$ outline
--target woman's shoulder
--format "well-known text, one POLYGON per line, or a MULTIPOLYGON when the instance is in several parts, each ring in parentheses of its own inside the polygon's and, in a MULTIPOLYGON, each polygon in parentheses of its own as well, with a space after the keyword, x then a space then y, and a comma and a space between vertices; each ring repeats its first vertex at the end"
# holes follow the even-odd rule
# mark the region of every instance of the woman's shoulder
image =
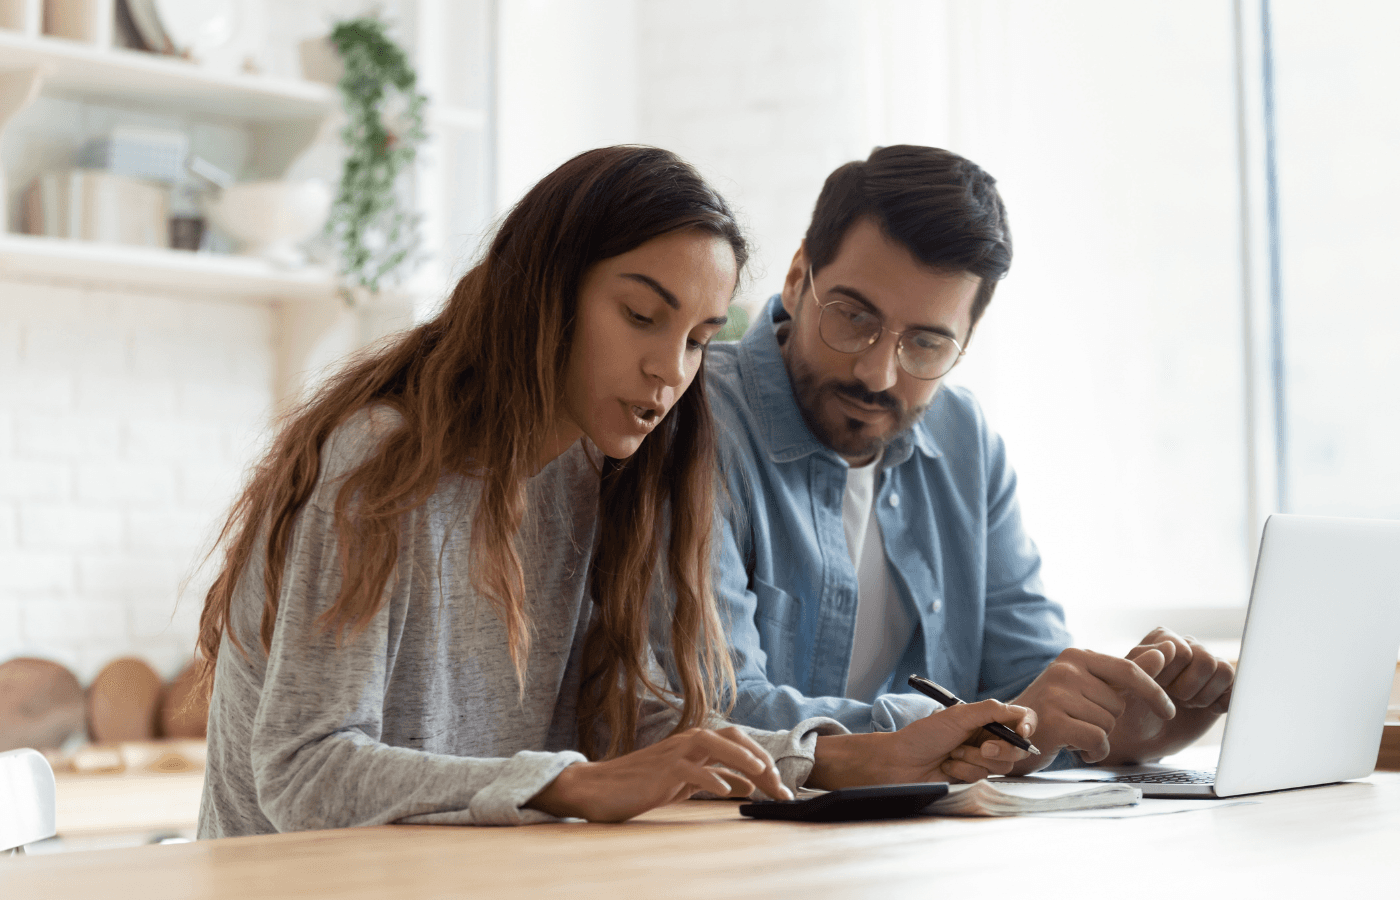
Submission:
POLYGON ((349 473, 373 456, 387 439, 403 426, 403 416, 389 405, 378 403, 355 411, 331 432, 321 449, 322 472, 325 477, 338 477, 349 473))

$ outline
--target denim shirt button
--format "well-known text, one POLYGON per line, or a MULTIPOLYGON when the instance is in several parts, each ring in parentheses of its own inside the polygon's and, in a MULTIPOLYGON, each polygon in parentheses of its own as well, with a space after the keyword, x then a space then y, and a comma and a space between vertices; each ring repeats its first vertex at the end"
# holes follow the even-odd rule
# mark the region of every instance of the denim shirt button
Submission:
POLYGON ((888 502, 891 507, 898 508, 900 504, 900 496, 896 493, 892 493, 889 498, 888 502))
POLYGON ((940 599, 935 599, 932 604, 931 608, 932 612, 936 613, 940 612, 943 606, 943 601, 940 599))

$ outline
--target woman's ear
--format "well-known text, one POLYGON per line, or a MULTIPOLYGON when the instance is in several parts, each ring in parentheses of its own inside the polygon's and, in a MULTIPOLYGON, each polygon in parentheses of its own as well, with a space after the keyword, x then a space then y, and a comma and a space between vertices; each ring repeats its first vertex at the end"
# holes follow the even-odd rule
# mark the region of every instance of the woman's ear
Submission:
POLYGON ((783 305, 789 315, 795 318, 797 306, 803 291, 809 263, 805 250, 805 239, 800 245, 793 258, 785 278, 782 291, 782 299, 783 305))

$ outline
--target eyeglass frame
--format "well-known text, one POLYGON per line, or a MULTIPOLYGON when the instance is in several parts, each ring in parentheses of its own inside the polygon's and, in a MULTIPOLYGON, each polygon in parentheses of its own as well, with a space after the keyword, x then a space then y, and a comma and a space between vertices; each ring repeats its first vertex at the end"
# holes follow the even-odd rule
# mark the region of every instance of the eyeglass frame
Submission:
POLYGON ((914 328, 899 332, 889 328, 884 324, 883 317, 876 311, 866 309, 879 319, 879 330, 874 332, 872 340, 863 348, 848 351, 833 347, 822 332, 821 318, 828 306, 838 303, 852 306, 856 305, 842 300, 829 300, 824 303, 819 299, 812 268, 809 264, 807 274, 813 296, 813 301, 819 308, 818 334, 824 344, 835 352, 850 354, 862 353, 879 343, 885 332, 896 336, 896 358, 899 362, 900 369, 915 379, 923 381, 934 381, 945 377, 961 360, 967 351, 959 341, 952 337, 926 328, 914 328), (917 332, 923 332, 951 342, 958 350, 958 354, 948 368, 938 375, 926 377, 915 374, 904 364, 902 336, 917 332))

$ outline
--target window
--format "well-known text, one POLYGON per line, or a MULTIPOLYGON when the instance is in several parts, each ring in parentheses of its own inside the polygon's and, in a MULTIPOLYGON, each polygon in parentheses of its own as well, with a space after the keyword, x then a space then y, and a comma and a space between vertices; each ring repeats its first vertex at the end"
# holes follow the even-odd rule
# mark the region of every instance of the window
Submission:
MULTIPOLYGON (((1400 24, 1400 10, 1374 4, 1324 8, 1299 0, 1137 4, 1078 0, 1062 3, 949 4, 939 35, 946 35, 947 121, 921 139, 961 151, 996 175, 1009 208, 1016 259, 955 378, 976 390, 1017 467, 1027 523, 1043 554, 1048 588, 1071 608, 1071 624, 1088 645, 1081 623, 1118 637, 1159 621, 1191 631, 1236 630, 1248 590, 1259 531, 1271 511, 1400 518, 1400 482, 1390 461, 1400 437, 1400 312, 1385 262, 1400 239, 1400 176, 1391 160, 1400 141, 1400 111, 1389 96, 1400 69, 1385 43, 1400 24)), ((887 85, 918 76, 890 52, 883 61, 887 85)))

